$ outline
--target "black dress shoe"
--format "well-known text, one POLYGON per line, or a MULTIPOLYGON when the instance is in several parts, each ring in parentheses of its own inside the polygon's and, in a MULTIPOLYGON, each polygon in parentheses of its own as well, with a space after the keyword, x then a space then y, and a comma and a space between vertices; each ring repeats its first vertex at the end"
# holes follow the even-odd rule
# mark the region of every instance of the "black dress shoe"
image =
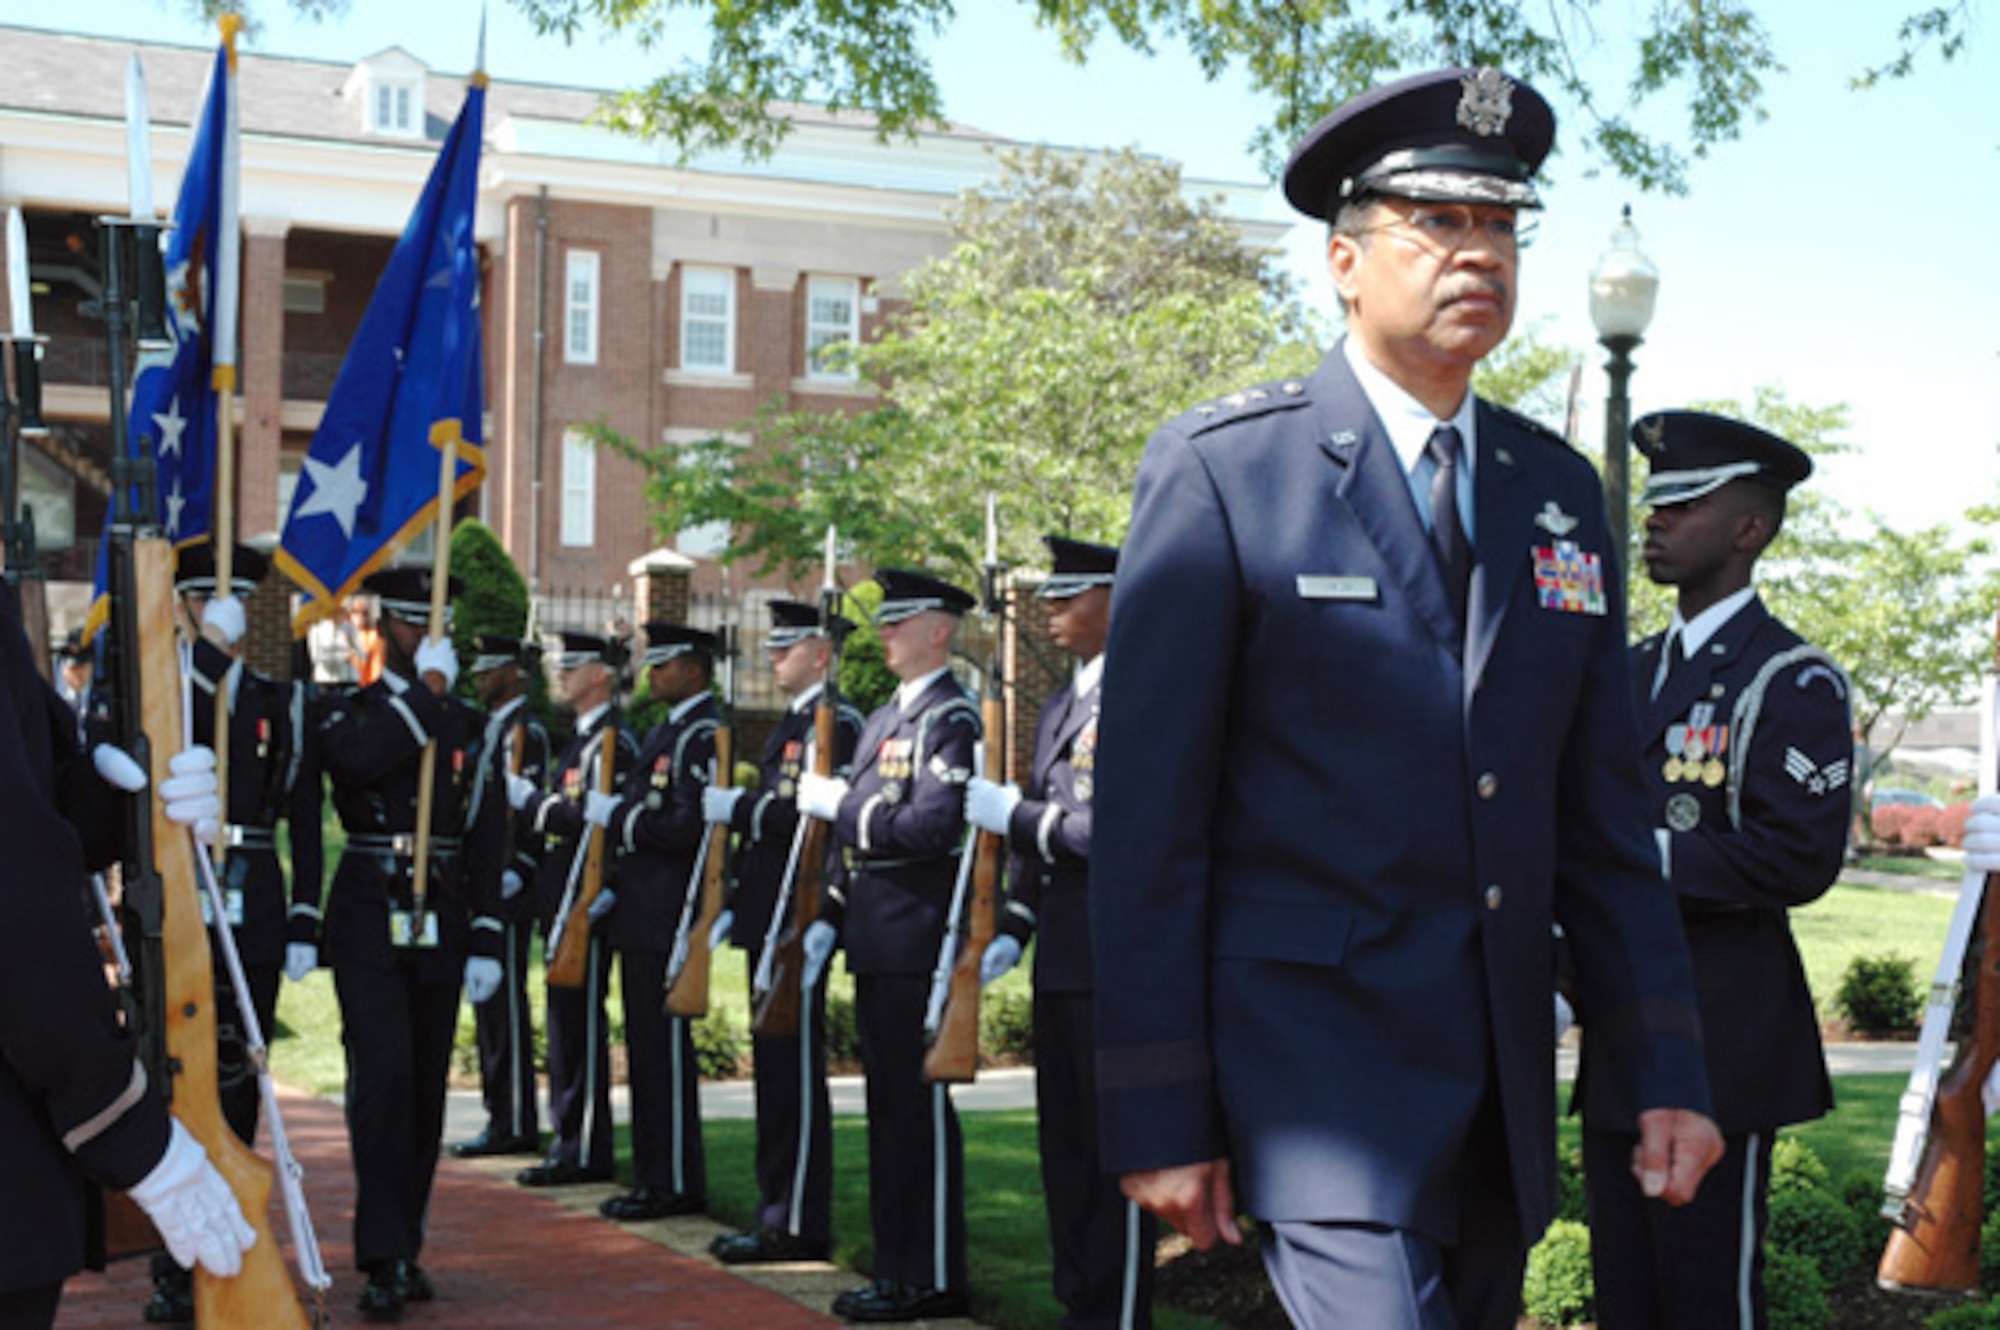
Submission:
POLYGON ((724 1264, 738 1265, 827 1260, 829 1243, 797 1236, 771 1227, 761 1227, 755 1230, 719 1235, 710 1243, 709 1252, 724 1264))
POLYGON ((357 1303, 357 1309, 364 1320, 376 1322, 401 1320, 405 1302, 400 1282, 397 1278, 396 1269, 393 1264, 388 1268, 371 1273, 357 1303))
POLYGON ((637 1222, 702 1213, 706 1199, 698 1195, 671 1192, 660 1188, 640 1187, 605 1199, 600 1206, 600 1212, 605 1218, 625 1222, 637 1222))
POLYGON ((397 1289, 405 1303, 428 1303, 435 1299, 434 1288, 426 1272, 413 1261, 398 1262, 395 1279, 397 1289))
POLYGON ((194 1319, 194 1306, 192 1294, 192 1273, 176 1267, 173 1271, 156 1276, 153 1291, 143 1310, 143 1320, 150 1324, 191 1324, 194 1319))
POLYGON ((608 1174, 587 1169, 577 1164, 559 1161, 548 1161, 526 1168, 516 1175, 517 1184, 528 1187, 543 1187, 564 1186, 608 1180, 608 1174))
POLYGON ((832 1308, 834 1314, 854 1323, 895 1323, 966 1316, 968 1309, 967 1299, 962 1291, 924 1288, 887 1281, 877 1281, 872 1284, 848 1290, 835 1299, 832 1308))
POLYGON ((450 1152, 453 1157, 464 1159, 523 1154, 539 1154, 542 1147, 539 1139, 536 1135, 509 1136, 490 1129, 466 1141, 451 1145, 450 1152))

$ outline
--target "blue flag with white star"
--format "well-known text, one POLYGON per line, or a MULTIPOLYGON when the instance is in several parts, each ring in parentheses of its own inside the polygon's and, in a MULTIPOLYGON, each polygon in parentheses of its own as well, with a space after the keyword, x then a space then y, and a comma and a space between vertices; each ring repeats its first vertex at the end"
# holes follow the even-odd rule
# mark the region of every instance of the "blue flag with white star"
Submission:
POLYGON ((293 626, 301 635, 437 518, 443 447, 455 450, 453 502, 475 491, 486 475, 481 432, 483 389, 479 261, 474 235, 485 88, 484 73, 474 73, 460 114, 443 143, 428 182, 370 300, 308 451, 275 556, 277 564, 307 595, 293 626))

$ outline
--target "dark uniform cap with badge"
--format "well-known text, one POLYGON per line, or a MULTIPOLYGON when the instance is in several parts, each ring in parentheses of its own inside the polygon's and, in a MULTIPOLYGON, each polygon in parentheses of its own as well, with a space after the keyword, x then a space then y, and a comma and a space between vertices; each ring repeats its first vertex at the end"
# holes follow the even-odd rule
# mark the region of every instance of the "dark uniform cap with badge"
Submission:
POLYGON ((624 641, 582 632, 564 631, 553 634, 558 646, 555 659, 556 668, 560 671, 572 670, 594 662, 603 663, 616 672, 628 658, 624 641))
POLYGON ((1036 594, 1042 599, 1068 599, 1098 586, 1110 586, 1114 581, 1119 552, 1118 547, 1081 541, 1050 534, 1043 539, 1053 558, 1052 573, 1036 594))
POLYGON ((667 621, 652 621, 643 625, 648 644, 641 663, 646 666, 657 665, 689 652, 697 652, 712 661, 720 648, 720 640, 714 633, 667 621))
POLYGON ((1319 122, 1297 146, 1282 179, 1287 200, 1306 216, 1332 220, 1345 204, 1368 195, 1390 195, 1414 200, 1534 208, 1542 206, 1530 178, 1549 152, 1554 136, 1554 116, 1546 101, 1532 89, 1490 68, 1434 70, 1376 88, 1348 101, 1319 122))
POLYGON ((87 661, 93 658, 93 648, 85 643, 82 628, 72 628, 55 646, 55 654, 63 660, 73 662, 87 661))
POLYGON ((1805 451, 1758 427, 1732 418, 1695 411, 1661 411, 1642 417, 1631 429, 1632 442, 1650 459, 1651 468, 1641 502, 1655 508, 1688 502, 1710 493, 1735 480, 1744 479, 1785 492, 1807 478, 1814 467, 1805 451))
MULTIPOLYGON (((212 542, 204 541, 178 549, 176 556, 175 590, 184 594, 213 595, 216 584, 216 564, 212 542)), ((232 588, 237 597, 248 596, 263 580, 268 568, 268 560, 265 555, 246 545, 234 544, 231 573, 232 588)))
POLYGON ((538 662, 541 650, 538 643, 509 635, 481 634, 474 638, 475 655, 468 670, 473 674, 485 673, 513 663, 531 671, 538 662))
MULTIPOLYGON (((416 625, 428 625, 434 581, 432 569, 424 566, 405 566, 383 569, 372 574, 362 583, 361 589, 377 597, 381 613, 416 625)), ((464 584, 457 576, 447 576, 447 601, 452 600, 463 594, 464 584)), ((451 623, 452 614, 448 603, 446 615, 446 627, 451 623)))
POLYGON ((812 637, 827 636, 818 606, 804 602, 789 600, 774 600, 767 605, 771 616, 771 625, 765 640, 766 649, 772 651, 784 650, 812 637))
POLYGON ((883 598, 873 618, 878 625, 896 623, 924 612, 933 610, 961 618, 976 603, 973 595, 941 579, 914 570, 880 569, 874 579, 883 590, 883 598))

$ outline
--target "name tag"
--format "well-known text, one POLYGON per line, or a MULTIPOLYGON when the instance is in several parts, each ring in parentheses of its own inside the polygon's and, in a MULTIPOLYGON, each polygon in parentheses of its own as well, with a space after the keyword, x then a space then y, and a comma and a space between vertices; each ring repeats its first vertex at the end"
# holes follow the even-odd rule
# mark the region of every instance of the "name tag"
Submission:
POLYGON ((414 920, 412 911, 392 908, 388 917, 391 945, 400 948, 434 949, 438 944, 438 920, 435 911, 425 911, 420 924, 414 920))
POLYGON ((1373 602, 1379 599, 1378 585, 1374 578, 1365 576, 1350 576, 1298 574, 1296 580, 1297 593, 1302 599, 1365 602, 1373 602))

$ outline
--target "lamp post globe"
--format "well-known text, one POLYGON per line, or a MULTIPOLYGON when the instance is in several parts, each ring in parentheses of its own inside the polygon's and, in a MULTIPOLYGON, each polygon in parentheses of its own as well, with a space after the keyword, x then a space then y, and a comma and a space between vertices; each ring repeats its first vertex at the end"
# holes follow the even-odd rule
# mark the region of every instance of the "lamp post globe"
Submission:
POLYGON ((1604 446, 1605 482, 1611 527, 1621 580, 1630 559, 1629 503, 1630 403, 1627 389, 1633 366, 1631 354, 1641 342, 1652 317, 1659 281, 1658 267, 1639 249, 1639 236, 1628 205, 1611 237, 1611 245, 1599 259, 1590 276, 1590 313, 1601 343, 1609 353, 1604 446))

